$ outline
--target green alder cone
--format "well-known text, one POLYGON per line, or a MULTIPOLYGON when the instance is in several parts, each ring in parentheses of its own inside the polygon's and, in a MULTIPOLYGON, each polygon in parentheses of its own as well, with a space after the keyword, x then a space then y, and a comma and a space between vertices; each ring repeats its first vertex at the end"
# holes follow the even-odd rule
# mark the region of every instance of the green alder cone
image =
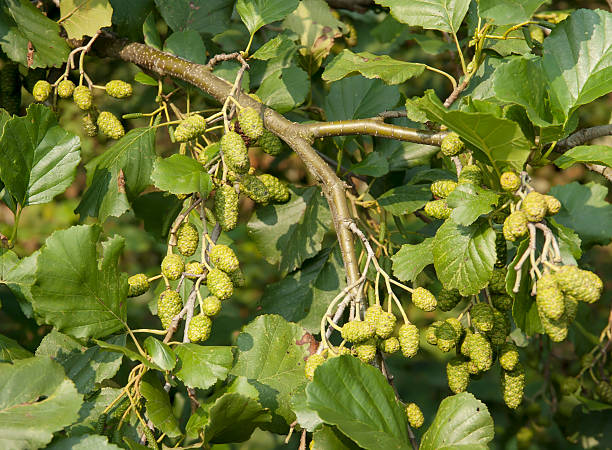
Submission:
POLYGON ((134 297, 139 296, 143 294, 148 291, 149 287, 149 283, 148 278, 145 274, 140 273, 132 276, 128 278, 128 297, 134 297))
POLYGON ((355 345, 354 349, 357 357, 363 362, 367 364, 373 361, 376 355, 377 346, 375 339, 369 339, 366 341, 355 345))
POLYGON ((539 222, 543 220, 547 213, 547 204, 544 195, 534 191, 532 191, 525 197, 521 205, 521 210, 524 211, 528 221, 531 222, 539 222))
POLYGON ((424 212, 429 216, 436 219, 445 220, 449 218, 452 212, 452 208, 448 207, 446 200, 440 199, 427 202, 424 207, 424 212))
POLYGON ((264 152, 269 154, 273 156, 276 156, 281 153, 283 148, 281 140, 274 134, 266 130, 263 130, 262 136, 258 139, 257 143, 264 152))
POLYGON ((474 165, 468 165, 463 167, 458 180, 458 184, 472 184, 478 186, 482 184, 483 177, 482 170, 478 166, 474 165))
POLYGON ((506 294, 491 294, 491 301, 494 307, 498 310, 504 312, 510 311, 512 309, 513 301, 514 301, 512 297, 506 294))
POLYGON ((605 381, 600 381, 596 387, 596 392, 599 397, 601 401, 612 405, 612 385, 605 381))
POLYGON ((446 312, 450 311, 458 305, 462 298, 458 290, 455 289, 451 290, 443 289, 436 295, 437 302, 437 306, 441 311, 446 312))
POLYGON ((406 406, 406 414, 408 418, 410 426, 414 428, 419 428, 423 425, 424 421, 424 417, 422 412, 416 403, 411 403, 406 406))
POLYGON ((505 220, 503 226, 503 235, 507 241, 514 241, 518 238, 525 236, 528 232, 528 220, 525 212, 521 210, 522 211, 516 211, 510 214, 505 220))
POLYGON ((74 89, 73 94, 73 100, 78 107, 83 110, 88 110, 92 107, 93 95, 91 91, 87 86, 79 85, 74 89))
POLYGON ((580 381, 573 377, 564 377, 560 383, 560 389, 562 394, 566 395, 570 395, 575 393, 581 388, 580 381))
POLYGON ((465 330, 459 319, 458 319, 454 317, 452 317, 445 319, 444 323, 447 323, 452 326, 452 327, 455 332, 456 336, 457 336, 456 341, 458 341, 463 337, 465 330))
POLYGON ((197 229, 193 224, 187 222, 181 224, 178 229, 176 234, 177 238, 177 248, 180 253, 184 256, 188 257, 194 255, 199 243, 199 233, 197 229))
POLYGON ((90 114, 86 114, 81 118, 83 130, 85 131, 86 135, 90 137, 94 137, 98 135, 98 127, 97 125, 92 118, 90 114))
POLYGON ((459 338, 456 332, 454 327, 449 323, 445 321, 441 324, 435 329, 436 344, 441 351, 445 352, 449 352, 457 343, 459 338))
POLYGON ((169 254, 162 260, 161 269, 162 274, 169 280, 178 280, 183 272, 185 267, 182 259, 179 255, 173 254, 169 254))
POLYGON ((519 362, 512 371, 508 371, 502 370, 501 381, 504 401, 509 408, 516 409, 522 402, 525 383, 525 372, 523 367, 519 362))
POLYGON ((100 132, 109 137, 113 139, 119 139, 125 135, 125 131, 122 124, 117 117, 113 114, 106 111, 102 111, 98 117, 97 121, 97 125, 100 132))
POLYGON ((457 133, 451 132, 446 135, 443 139, 441 143, 441 150, 444 155, 449 157, 457 155, 465 150, 465 145, 457 133))
POLYGON ((430 312, 435 310, 437 305, 437 300, 431 292, 426 289, 421 287, 417 287, 412 294, 412 301, 416 307, 426 312, 430 312))
POLYGON ((307 359, 304 368, 306 377, 310 380, 312 380, 315 372, 318 367, 325 362, 325 357, 319 354, 311 354, 307 359))
POLYGON ((132 95, 132 86, 131 84, 121 80, 112 80, 107 83, 105 87, 107 95, 116 98, 120 99, 128 97, 132 95))
POLYGON ((525 449, 529 448, 532 442, 534 437, 534 433, 532 429, 526 426, 522 426, 516 433, 517 447, 519 449, 525 449))
POLYGON ((225 245, 221 244, 215 244, 211 249, 209 253, 210 260, 216 267, 225 272, 229 274, 239 269, 239 263, 238 259, 233 250, 229 247, 225 245))
POLYGON ((447 363, 446 367, 448 384, 451 391, 456 394, 463 392, 466 390, 469 383, 470 376, 466 362, 456 358, 447 363))
POLYGON ((220 141, 220 148, 224 158, 224 161, 229 170, 241 175, 247 173, 250 167, 250 163, 247 149, 243 139, 238 133, 231 131, 224 134, 220 141))
POLYGON ((376 328, 377 325, 383 311, 382 307, 379 305, 372 305, 366 309, 364 316, 364 321, 369 323, 376 328))
POLYGON ((465 336, 459 348, 460 350, 460 354, 464 356, 469 358, 470 354, 469 351, 470 341, 473 334, 471 330, 467 328, 465 335, 465 336))
POLYGON ((506 266, 507 260, 507 247, 506 240, 503 233, 496 232, 495 249, 496 247, 496 257, 495 268, 502 268, 506 266))
POLYGON ((236 226, 238 217, 239 205, 238 195, 233 188, 233 187, 223 184, 216 189, 214 204, 214 216, 223 230, 227 232, 233 230, 236 226))
POLYGON ((347 341, 355 344, 360 343, 372 338, 375 333, 375 327, 371 324, 367 322, 363 321, 351 321, 344 324, 342 328, 341 335, 343 339, 347 341))
POLYGON ((390 337, 383 340, 379 343, 379 347, 381 351, 387 354, 393 354, 400 350, 401 346, 397 337, 390 337))
POLYGON ((186 277, 190 279, 196 279, 198 275, 200 275, 204 273, 204 265, 197 261, 191 261, 184 265, 186 266, 185 267, 184 272, 186 273, 186 277))
POLYGON ((186 142, 197 137, 201 135, 205 132, 206 128, 206 120, 201 116, 197 114, 194 114, 187 117, 179 123, 177 127, 174 132, 174 137, 176 142, 186 142))
POLYGON ((222 306, 222 302, 216 297, 211 295, 205 298, 202 303, 202 313, 209 317, 213 317, 219 314, 221 310, 222 306))
POLYGON ((376 334, 380 339, 386 339, 391 336, 394 330, 396 323, 396 318, 394 314, 389 312, 381 311, 377 323, 375 324, 376 334))
POLYGON ((183 304, 179 294, 175 290, 167 289, 160 294, 157 305, 157 314, 161 321, 164 329, 167 329, 170 325, 174 317, 182 311, 183 304))
POLYGON ((519 355, 518 348, 512 343, 506 343, 501 346, 499 357, 499 361, 502 368, 507 371, 512 371, 516 366, 519 362, 519 355))
POLYGON ((492 348, 490 343, 484 334, 478 333, 473 333, 469 339, 469 356, 474 362, 479 371, 485 371, 489 370, 492 364, 492 348))
POLYGON ((603 288, 603 282, 597 275, 592 272, 580 269, 576 266, 561 266, 557 272, 555 272, 554 277, 564 294, 569 295, 580 301, 588 303, 593 303, 600 299, 603 288))
POLYGON ((445 199, 454 191, 457 186, 457 182, 450 180, 439 180, 432 183, 430 187, 432 194, 436 197, 440 199, 445 199))
POLYGON ((544 199, 546 203, 547 209, 547 215, 551 216, 556 214, 560 211, 561 207, 561 203, 558 199, 553 196, 549 195, 544 195, 544 199))
POLYGON ((228 274, 229 275, 232 282, 235 287, 244 287, 246 283, 243 272, 239 267, 238 269, 228 274))
POLYGON ((490 293, 502 294, 506 294, 506 282, 507 268, 494 268, 488 285, 490 293))
POLYGON ((265 184, 255 175, 246 174, 242 176, 240 183, 240 191, 245 195, 255 202, 261 204, 266 204, 271 198, 270 193, 267 188, 265 184))
POLYGON ((546 274, 537 281, 537 287, 536 302, 538 307, 538 311, 549 319, 558 320, 562 317, 565 311, 565 305, 564 294, 559 288, 553 274, 546 274))
POLYGON ((508 316, 500 311, 493 309, 494 321, 492 330, 488 333, 491 343, 495 346, 499 346, 505 343, 508 335, 510 331, 510 324, 508 316))
POLYGON ((271 175, 267 174, 257 175, 257 177, 265 186, 269 194, 268 202, 279 204, 286 203, 290 198, 290 192, 286 185, 277 178, 271 175))
POLYGON ((241 130, 244 135, 253 140, 259 139, 262 135, 264 130, 263 126, 263 122, 261 116, 255 109, 248 107, 239 111, 237 119, 241 130))
POLYGON ((52 88, 50 83, 45 80, 38 80, 35 84, 32 90, 32 94, 36 102, 42 102, 46 101, 51 93, 52 88))
POLYGON ((207 316, 203 314, 199 314, 199 315, 192 317, 189 326, 188 333, 188 337, 191 342, 202 342, 206 341, 209 337, 211 332, 212 324, 211 319, 207 316))
POLYGON ((548 319, 544 314, 540 312, 540 320, 545 331, 545 332, 550 338, 554 342, 561 342, 566 339, 568 332, 568 323, 563 316, 560 320, 556 320, 548 319))
POLYGON ((521 181, 519 176, 515 172, 509 171, 510 172, 505 172, 501 175, 500 179, 500 183, 501 187, 504 191, 510 192, 514 192, 519 189, 521 185, 521 181))
POLYGON ((209 271, 207 278, 207 287, 210 293, 221 300, 225 300, 229 298, 233 295, 233 285, 230 278, 226 273, 221 270, 217 268, 213 268, 213 269, 209 271))
POLYGON ((417 354, 419 347, 419 330, 415 325, 411 324, 404 324, 399 328, 398 333, 398 339, 401 351, 403 356, 407 358, 412 358, 417 354))
POLYGON ((431 345, 437 345, 437 338, 435 332, 436 328, 441 325, 444 321, 435 321, 427 328, 426 333, 426 338, 427 342, 431 345))
POLYGON ((69 98, 73 95, 75 89, 75 85, 71 80, 65 79, 64 78, 57 86, 57 94, 59 97, 64 99, 69 98))
POLYGON ((478 303, 473 305, 470 311, 470 315, 472 322, 473 326, 478 330, 482 332, 488 332, 492 330, 494 325, 494 317, 493 310, 489 304, 483 303, 478 303))

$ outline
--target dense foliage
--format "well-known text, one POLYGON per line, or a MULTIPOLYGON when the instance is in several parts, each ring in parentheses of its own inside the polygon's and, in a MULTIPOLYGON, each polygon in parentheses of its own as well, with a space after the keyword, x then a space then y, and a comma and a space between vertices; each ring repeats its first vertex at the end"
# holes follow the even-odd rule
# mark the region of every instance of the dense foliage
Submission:
POLYGON ((612 176, 610 93, 612 89, 612 14, 602 4, 574 10, 543 0, 190 0, 67 0, 55 1, 1 0, 0 141, 0 240, 0 447, 4 449, 57 448, 267 448, 356 449, 612 448, 609 424, 612 419, 610 273, 612 206, 606 199, 612 176))

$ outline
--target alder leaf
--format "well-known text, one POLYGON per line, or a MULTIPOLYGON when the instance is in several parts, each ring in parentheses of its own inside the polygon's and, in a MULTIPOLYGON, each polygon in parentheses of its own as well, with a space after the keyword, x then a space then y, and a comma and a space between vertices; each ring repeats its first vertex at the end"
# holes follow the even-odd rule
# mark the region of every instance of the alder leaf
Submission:
POLYGON ((410 244, 404 244, 396 254, 391 257, 393 264, 393 274, 399 279, 403 281, 414 281, 426 266, 434 262, 432 250, 433 248, 434 238, 428 238, 419 244, 412 245, 410 244))
POLYGON ((298 6, 298 0, 238 0, 236 4, 236 9, 245 25, 252 35, 264 25, 284 19, 289 14, 295 10, 298 6))
POLYGON ((206 172, 201 164, 192 158, 178 154, 174 154, 167 158, 158 158, 155 162, 151 178, 156 187, 162 190, 175 194, 190 194, 196 192, 200 192, 205 198, 212 189, 212 180, 210 175, 206 172))
POLYGON ((468 183, 458 185, 446 200, 449 207, 453 208, 451 215, 452 220, 456 223, 462 225, 470 225, 478 219, 481 215, 489 213, 498 202, 499 195, 492 191, 468 183))
POLYGON ((506 0, 502 1, 496 0, 480 0, 478 4, 479 17, 490 19, 494 21, 496 25, 515 24, 521 23, 530 20, 535 11, 547 0, 506 0))
POLYGON ((228 346, 205 346, 189 343, 184 343, 176 346, 174 350, 178 358, 178 362, 174 372, 178 378, 184 382, 187 386, 194 388, 208 389, 218 381, 226 379, 233 362, 233 348, 228 346))
POLYGON ((553 162, 561 169, 566 169, 577 163, 591 163, 604 165, 608 167, 612 167, 612 147, 604 145, 582 145, 569 149, 553 162))
POLYGON ((379 5, 389 7, 393 17, 400 22, 413 26, 417 26, 426 29, 433 29, 451 33, 456 32, 461 24, 468 10, 470 4, 470 0, 412 0, 408 1, 402 0, 375 0, 379 5))
POLYGON ((108 0, 63 0, 60 4, 60 14, 62 19, 60 23, 66 31, 69 39, 80 39, 84 36, 94 36, 97 31, 104 27, 110 27, 112 24, 113 8, 108 0))
POLYGON ((173 414, 172 408, 168 394, 164 389, 160 381, 154 372, 149 371, 144 375, 140 384, 140 391, 146 401, 145 404, 148 417, 158 429, 165 433, 170 437, 176 437, 182 435, 177 418, 173 414))
POLYGON ((412 213, 422 208, 432 197, 430 188, 426 185, 403 185, 391 189, 380 196, 377 200, 380 206, 392 214, 398 216, 412 213))
POLYGON ((190 29, 202 33, 213 35, 224 32, 230 19, 234 6, 234 0, 155 0, 155 3, 163 19, 173 31, 182 31, 190 29))

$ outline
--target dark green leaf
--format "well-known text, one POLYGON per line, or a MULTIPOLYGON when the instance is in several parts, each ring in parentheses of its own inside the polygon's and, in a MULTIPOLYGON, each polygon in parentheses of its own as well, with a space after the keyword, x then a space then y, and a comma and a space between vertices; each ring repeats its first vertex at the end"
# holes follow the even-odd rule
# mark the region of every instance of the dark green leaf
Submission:
POLYGON ((225 31, 228 22, 232 13, 234 2, 233 0, 154 0, 163 18, 173 31, 182 31, 190 29, 203 33, 214 35, 225 31))
POLYGON ((428 185, 404 185, 390 189, 378 198, 378 202, 384 209, 397 216, 412 213, 422 208, 432 197, 431 192, 428 185))
POLYGON ((451 33, 456 32, 461 24, 468 10, 470 2, 469 0, 413 0, 409 1, 399 0, 376 0, 376 2, 382 6, 389 7, 394 18, 403 23, 413 26, 418 26, 427 29, 434 29, 451 33))
POLYGON ((287 36, 283 34, 281 34, 268 41, 257 50, 251 57, 255 59, 264 60, 269 60, 294 52, 297 48, 295 42, 287 36))
POLYGON ((210 175, 206 172, 201 164, 192 158, 178 154, 174 154, 167 158, 158 158, 155 163, 151 177, 151 179, 157 188, 175 194, 190 194, 196 192, 200 192, 205 198, 212 189, 212 181, 210 175))
POLYGON ((282 317, 275 315, 264 315, 256 318, 251 323, 244 327, 236 342, 238 351, 236 363, 231 374, 245 377, 259 390, 260 402, 264 408, 268 408, 273 415, 273 420, 270 426, 271 431, 283 432, 287 425, 295 420, 295 415, 291 409, 290 399, 304 388, 307 381, 304 372, 304 360, 309 354, 307 345, 298 346, 295 342, 302 339, 305 332, 300 326, 285 321, 282 317))
POLYGON ((0 364, 0 418, 0 447, 7 450, 41 448, 50 442, 54 432, 59 431, 77 420, 82 398, 78 393, 72 381, 66 378, 62 366, 47 357, 35 357, 0 364))
POLYGON ((110 0, 113 10, 112 21, 118 33, 134 41, 141 41, 143 37, 142 27, 148 15, 154 7, 154 0, 132 0, 128 2, 124 0, 110 0))
POLYGON ((284 19, 289 14, 297 8, 298 4, 298 0, 238 0, 236 4, 236 9, 250 33, 253 34, 263 26, 270 23, 284 19))
POLYGON ((456 449, 485 450, 489 448, 487 444, 494 438, 494 424, 486 405, 469 393, 465 392, 448 397, 441 402, 433 422, 423 437, 420 449, 425 450, 445 450, 456 449))
POLYGON ((31 303, 32 298, 31 289, 35 281, 35 275, 37 263, 38 251, 28 257, 18 260, 16 255, 11 251, 0 250, 0 283, 5 283, 12 293, 17 299, 23 312, 27 317, 31 317, 33 313, 31 303))
POLYGON ((357 450, 361 448, 334 427, 324 426, 315 431, 313 435, 313 443, 312 450, 357 450))
POLYGON ((172 370, 176 364, 176 356, 171 348, 166 344, 152 336, 148 336, 144 342, 144 347, 147 353, 151 358, 152 362, 161 368, 162 370, 167 371, 172 370))
POLYGON ((389 172, 389 163, 383 154, 376 152, 370 152, 361 162, 354 164, 350 167, 350 171, 357 174, 375 177, 381 177, 389 172))
POLYGON ((154 425, 170 437, 176 437, 182 435, 177 418, 173 414, 172 408, 168 394, 163 388, 157 376, 154 372, 149 371, 143 377, 140 386, 140 391, 146 401, 146 407, 147 415, 154 425))
POLYGON ((489 213, 498 202, 499 195, 490 190, 481 188, 468 183, 469 184, 461 184, 451 193, 447 199, 447 203, 453 210, 451 216, 454 222, 461 225, 470 225, 478 219, 481 215, 489 213))
POLYGON ((132 204, 136 216, 143 221, 145 230, 161 238, 167 236, 173 221, 179 213, 182 207, 183 202, 174 195, 170 195, 163 192, 151 192, 143 195, 136 198, 132 204))
POLYGON ((323 421, 336 427, 360 446, 367 449, 410 449, 406 424, 407 418, 403 408, 396 399, 393 390, 381 372, 372 366, 363 364, 356 358, 349 356, 341 356, 327 361, 317 369, 313 380, 306 388, 308 406, 317 412, 323 421))
POLYGON ((386 55, 376 55, 368 52, 354 53, 347 49, 345 49, 328 64, 321 77, 327 81, 333 82, 354 74, 359 73, 367 78, 377 78, 381 79, 388 84, 399 84, 411 78, 416 77, 421 75, 425 69, 425 65, 420 63, 412 63, 393 59, 386 55))
POLYGON ((280 69, 268 75, 263 81, 256 92, 264 104, 282 113, 287 112, 304 102, 309 91, 310 83, 308 74, 294 64, 289 67, 280 69))
POLYGON ((94 339, 93 341, 102 349, 106 351, 111 352, 119 353, 124 355, 133 361, 138 361, 148 368, 161 371, 162 369, 152 362, 147 358, 137 352, 130 349, 125 346, 117 345, 94 339))
POLYGON ((156 15, 152 10, 147 16, 142 26, 142 30, 144 37, 145 44, 146 44, 161 51, 162 45, 161 37, 156 27, 156 15))
POLYGON ((273 313, 281 315, 288 321, 298 323, 307 330, 315 334, 320 330, 320 323, 329 303, 346 284, 345 271, 338 245, 332 248, 324 249, 315 257, 309 260, 299 269, 278 282, 267 286, 261 299, 262 313, 273 313))
MULTIPOLYGON (((531 336, 535 334, 544 332, 537 309, 535 298, 531 296, 531 279, 529 275, 528 270, 524 269, 521 274, 520 287, 517 293, 512 292, 516 280, 517 272, 509 269, 506 278, 506 289, 514 298, 512 313, 513 318, 517 327, 521 329, 526 335, 531 336)), ((515 257, 508 267, 512 268, 516 265, 528 246, 529 239, 525 239, 518 245, 515 257)))
POLYGON ((212 386, 218 381, 225 380, 233 363, 233 356, 232 347, 222 346, 204 346, 188 343, 184 343, 175 347, 175 352, 179 359, 175 374, 180 379, 189 387, 207 389, 212 386))
POLYGON ((9 192, 22 206, 46 203, 65 190, 73 181, 80 158, 80 139, 60 127, 54 114, 49 108, 38 104, 29 106, 26 117, 14 117, 6 122, 0 144, 0 176, 9 192))
POLYGON ((566 169, 577 163, 588 163, 601 164, 612 168, 612 147, 601 145, 581 145, 573 148, 567 151, 554 161, 555 165, 562 169, 566 169))
POLYGON ((414 245, 408 244, 404 244, 396 254, 391 258, 393 262, 393 274, 399 279, 403 281, 414 281, 426 266, 434 262, 432 250, 433 248, 434 238, 427 238, 422 243, 414 245))
POLYGON ((29 358, 33 356, 33 354, 24 348, 20 346, 17 342, 3 335, 0 335, 0 363, 5 362, 10 362, 21 359, 29 358))
MULTIPOLYGON (((67 376, 74 382, 80 394, 90 393, 96 384, 113 377, 119 369, 122 361, 122 355, 103 351, 98 345, 90 348, 84 347, 75 339, 56 330, 52 331, 44 337, 36 352, 36 356, 48 356, 63 366, 67 376)), ((126 340, 125 335, 109 338, 109 343, 116 345, 125 345, 126 340)))
POLYGON ((608 190, 605 186, 593 182, 583 185, 575 182, 566 185, 553 187, 550 193, 562 202, 562 210, 555 216, 555 220, 559 223, 574 230, 581 238, 584 248, 588 250, 593 244, 606 245, 612 240, 612 228, 602 224, 612 224, 612 205, 606 201, 608 190))
POLYGON ((63 0, 60 4, 60 16, 65 19, 61 23, 62 27, 65 29, 69 39, 80 39, 84 36, 94 36, 97 31, 104 27, 110 27, 112 24, 113 8, 108 0, 63 0))
POLYGON ((40 252, 36 274, 36 281, 32 289, 32 306, 39 322, 54 325, 57 329, 77 338, 103 337, 122 329, 125 325, 127 285, 125 275, 118 270, 118 259, 123 248, 123 238, 117 236, 103 243, 103 252, 100 256, 96 250, 101 229, 95 226, 75 226, 65 230, 57 231, 49 237, 40 252))
POLYGON ((207 60, 206 53, 206 48, 200 35, 197 31, 191 30, 187 30, 185 31, 176 31, 169 36, 164 43, 164 50, 175 55, 195 63, 202 64, 206 64, 207 60))
POLYGON ((480 0, 479 5, 479 15, 481 17, 493 20, 497 25, 512 24, 516 24, 530 20, 532 16, 539 6, 546 2, 546 0, 506 0, 502 1, 492 0, 480 0))
POLYGON ((292 271, 299 267, 305 260, 314 256, 321 250, 323 237, 331 228, 331 217, 326 200, 321 194, 319 188, 312 187, 308 188, 292 188, 292 196, 290 201, 283 205, 271 205, 258 209, 247 225, 249 234, 266 260, 272 264, 277 264, 282 272, 292 271))
POLYGON ((491 276, 496 259, 495 244, 495 231, 486 223, 476 223, 469 226, 461 226, 448 219, 437 231, 433 245, 433 251, 434 265, 439 279, 446 289, 458 289, 463 296, 476 294, 486 286, 491 276))
POLYGON ((81 436, 64 437, 54 441, 47 449, 50 450, 120 450, 121 448, 114 444, 108 442, 108 438, 106 436, 96 435, 79 435, 81 436))

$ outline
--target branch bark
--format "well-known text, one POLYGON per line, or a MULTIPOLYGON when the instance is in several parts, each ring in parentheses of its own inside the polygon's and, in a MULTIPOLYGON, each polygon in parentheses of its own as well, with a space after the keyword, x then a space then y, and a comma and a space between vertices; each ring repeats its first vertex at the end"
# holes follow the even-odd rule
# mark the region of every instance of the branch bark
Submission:
POLYGON ((587 142, 600 137, 612 135, 612 123, 607 125, 603 125, 582 129, 562 140, 557 143, 555 150, 561 152, 586 143, 587 142))
MULTIPOLYGON (((347 275, 347 283, 352 284, 359 279, 359 271, 352 234, 346 226, 351 218, 345 193, 345 185, 310 145, 310 140, 304 135, 302 126, 290 121, 275 111, 266 107, 241 91, 235 95, 237 102, 246 107, 252 107, 262 114, 266 128, 281 138, 296 152, 311 174, 321 183, 323 192, 329 204, 347 275)), ((97 39, 94 50, 103 56, 121 59, 161 75, 173 76, 198 87, 221 103, 226 100, 232 88, 232 84, 212 74, 206 66, 193 63, 170 54, 155 49, 143 44, 127 42, 106 34, 97 39)), ((352 294, 358 299, 362 294, 355 289, 352 294)))

